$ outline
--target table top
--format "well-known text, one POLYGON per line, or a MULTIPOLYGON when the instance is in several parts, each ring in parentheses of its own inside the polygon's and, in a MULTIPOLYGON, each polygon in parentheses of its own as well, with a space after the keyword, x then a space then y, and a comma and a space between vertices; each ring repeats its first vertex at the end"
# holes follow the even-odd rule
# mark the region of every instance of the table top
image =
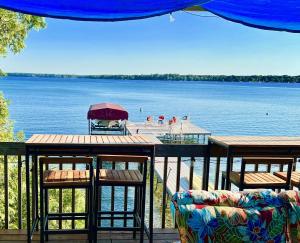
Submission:
POLYGON ((141 135, 124 136, 112 135, 70 135, 48 134, 34 134, 30 139, 26 141, 26 145, 152 145, 162 143, 156 138, 151 136, 141 135))
POLYGON ((270 147, 272 146, 277 147, 275 146, 282 147, 300 147, 300 137, 277 136, 276 136, 210 136, 209 139, 210 142, 215 143, 219 145, 227 147, 232 146, 241 146, 245 147, 249 146, 254 147, 256 146, 261 147, 270 147))

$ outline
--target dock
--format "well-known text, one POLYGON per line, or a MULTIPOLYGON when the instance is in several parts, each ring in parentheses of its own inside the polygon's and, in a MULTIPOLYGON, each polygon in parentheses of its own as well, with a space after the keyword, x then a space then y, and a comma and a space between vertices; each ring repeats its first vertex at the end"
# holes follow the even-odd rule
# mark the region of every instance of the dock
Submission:
POLYGON ((192 123, 188 120, 181 120, 180 122, 174 123, 170 125, 166 123, 161 124, 153 122, 132 122, 128 121, 125 126, 125 130, 126 134, 131 135, 141 134, 146 135, 150 135, 156 137, 162 141, 182 142, 183 141, 196 141, 196 143, 200 143, 205 144, 207 136, 211 136, 211 133, 205 129, 198 126, 192 123))
MULTIPOLYGON (((167 189, 167 193, 171 196, 175 194, 176 190, 177 167, 177 158, 173 157, 169 157, 168 160, 167 179, 167 183, 166 185, 167 189)), ((188 165, 183 161, 181 161, 180 176, 180 182, 179 191, 184 191, 189 190, 189 179, 190 169, 188 165)), ((157 176, 159 181, 163 182, 164 166, 164 158, 156 157, 155 160, 155 172, 157 176)), ((193 189, 201 189, 202 187, 202 177, 194 175, 193 180, 193 189)))

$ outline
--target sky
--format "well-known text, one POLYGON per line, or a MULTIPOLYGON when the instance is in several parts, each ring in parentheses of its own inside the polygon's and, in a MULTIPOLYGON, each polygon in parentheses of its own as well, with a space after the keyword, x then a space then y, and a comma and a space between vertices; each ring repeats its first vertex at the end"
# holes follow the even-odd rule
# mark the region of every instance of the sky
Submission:
POLYGON ((260 30, 233 23, 218 17, 213 17, 207 13, 201 13, 196 16, 185 12, 180 12, 173 14, 175 21, 170 21, 169 15, 142 20, 110 23, 58 20, 46 18, 47 28, 37 32, 31 31, 26 42, 26 48, 18 55, 9 54, 6 58, 0 58, 0 67, 6 72, 58 73, 63 74, 144 74, 161 73, 229 75, 300 75, 300 35, 291 33, 260 30))

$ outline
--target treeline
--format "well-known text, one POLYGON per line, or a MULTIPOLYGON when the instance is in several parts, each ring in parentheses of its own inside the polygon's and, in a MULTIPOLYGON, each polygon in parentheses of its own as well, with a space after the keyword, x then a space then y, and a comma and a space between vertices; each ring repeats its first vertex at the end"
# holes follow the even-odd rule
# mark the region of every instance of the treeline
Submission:
POLYGON ((300 75, 296 76, 280 75, 251 75, 247 76, 233 75, 190 75, 168 74, 160 74, 138 75, 83 75, 61 74, 46 74, 24 73, 8 73, 8 76, 27 77, 47 77, 52 78, 50 77, 61 78, 78 78, 101 79, 109 79, 132 80, 163 80, 186 81, 209 81, 232 82, 267 82, 290 83, 300 83, 300 75))

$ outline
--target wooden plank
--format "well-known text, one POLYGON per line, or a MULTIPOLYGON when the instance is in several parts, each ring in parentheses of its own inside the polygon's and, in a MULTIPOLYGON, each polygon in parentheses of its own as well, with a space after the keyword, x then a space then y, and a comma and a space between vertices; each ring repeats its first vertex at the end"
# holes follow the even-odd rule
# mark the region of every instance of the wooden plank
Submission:
MULTIPOLYGON (((115 242, 126 243, 133 243, 131 242, 138 243, 140 238, 133 240, 132 232, 121 231, 119 232, 112 232, 98 232, 98 242, 101 243, 115 242)), ((27 237, 26 239, 27 234, 26 230, 0 230, 0 242, 11 243, 23 243, 27 242, 27 237)), ((175 242, 179 242, 179 235, 177 229, 154 229, 154 233, 153 238, 154 238, 154 242, 159 243, 175 242)), ((72 241, 72 243, 88 243, 87 238, 87 234, 62 234, 58 235, 49 235, 49 242, 52 243, 52 242, 61 243, 68 241, 72 241)), ((33 243, 39 243, 39 236, 38 232, 34 232, 33 243)), ((145 235, 145 241, 143 242, 148 242, 146 234, 145 235)))
POLYGON ((90 136, 91 140, 90 138, 90 143, 93 144, 97 144, 98 142, 97 141, 97 137, 94 135, 90 136))
POLYGON ((97 136, 96 134, 95 138, 96 136, 97 143, 102 144, 104 143, 102 136, 97 136))
POLYGON ((57 144, 59 144, 62 137, 62 135, 56 135, 56 136, 52 143, 57 144))
POLYGON ((62 135, 60 142, 61 143, 66 143, 66 141, 68 137, 67 135, 62 135))
POLYGON ((101 136, 102 140, 103 140, 103 144, 110 144, 108 137, 109 136, 101 136))
POLYGON ((131 144, 132 143, 132 139, 131 141, 130 136, 125 136, 123 137, 125 141, 126 139, 127 144, 131 144))
POLYGON ((66 139, 65 143, 70 144, 71 144, 73 140, 73 136, 71 135, 67 135, 67 139, 66 139))
POLYGON ((91 144, 91 137, 89 135, 85 135, 84 138, 84 143, 87 144, 91 144))
POLYGON ((116 143, 114 139, 112 138, 115 136, 106 136, 109 144, 113 144, 116 143))
POLYGON ((128 144, 127 140, 124 138, 127 136, 118 136, 118 138, 120 142, 118 143, 123 144, 128 144))
POLYGON ((68 135, 68 143, 70 144, 74 144, 78 143, 78 137, 75 135, 68 135))
POLYGON ((85 142, 85 140, 83 139, 85 139, 84 136, 85 135, 78 135, 78 143, 80 144, 84 144, 85 142))
POLYGON ((44 135, 43 138, 38 142, 41 143, 47 143, 47 142, 51 135, 47 134, 49 135, 44 135))
POLYGON ((50 135, 50 137, 48 139, 47 143, 53 143, 53 142, 56 138, 57 135, 50 135))
POLYGON ((300 146, 300 137, 277 136, 211 136, 210 135, 209 140, 216 143, 227 146, 300 146))
POLYGON ((113 136, 114 139, 116 143, 121 144, 122 144, 122 142, 120 138, 122 136, 113 136))

